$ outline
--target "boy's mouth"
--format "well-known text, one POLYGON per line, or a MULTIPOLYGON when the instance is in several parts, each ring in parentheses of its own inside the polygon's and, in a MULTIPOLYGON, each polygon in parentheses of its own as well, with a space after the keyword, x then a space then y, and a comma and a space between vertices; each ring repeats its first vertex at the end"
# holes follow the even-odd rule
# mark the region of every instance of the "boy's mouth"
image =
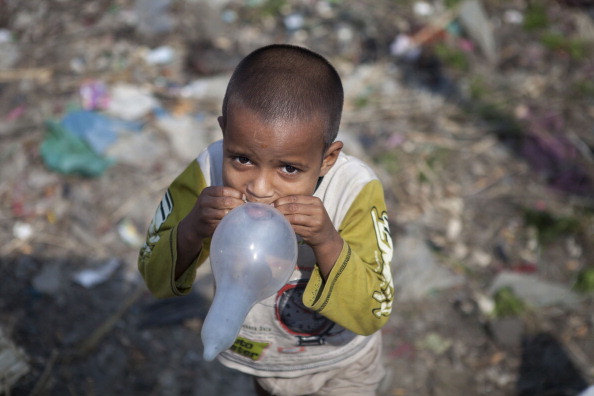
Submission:
POLYGON ((257 203, 268 204, 266 205, 274 206, 274 202, 266 203, 267 202, 256 201, 258 200, 254 201, 248 200, 247 195, 245 194, 242 195, 242 201, 243 199, 244 203, 252 202, 257 203))

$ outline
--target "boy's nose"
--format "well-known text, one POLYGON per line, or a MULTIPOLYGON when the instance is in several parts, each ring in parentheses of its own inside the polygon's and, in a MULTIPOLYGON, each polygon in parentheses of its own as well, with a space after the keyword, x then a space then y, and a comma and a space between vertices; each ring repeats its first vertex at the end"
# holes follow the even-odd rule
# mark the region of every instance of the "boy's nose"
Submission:
POLYGON ((248 187, 247 191, 248 195, 248 200, 251 201, 270 203, 266 200, 268 200, 274 196, 272 179, 272 175, 269 174, 269 172, 261 172, 252 182, 248 187))

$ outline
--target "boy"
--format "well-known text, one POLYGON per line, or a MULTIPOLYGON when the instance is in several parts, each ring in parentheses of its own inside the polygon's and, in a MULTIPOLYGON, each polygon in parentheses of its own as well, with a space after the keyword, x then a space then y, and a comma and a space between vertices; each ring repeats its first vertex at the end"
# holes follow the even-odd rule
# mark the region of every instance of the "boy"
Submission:
POLYGON ((373 395, 383 375, 380 329, 388 319, 392 307, 393 288, 390 266, 392 247, 381 183, 366 164, 342 153, 343 142, 336 141, 343 105, 343 89, 339 75, 323 57, 305 48, 276 44, 257 49, 242 60, 229 81, 219 120, 224 140, 212 144, 174 180, 157 210, 139 257, 139 269, 152 293, 159 297, 187 294, 192 286, 197 268, 208 256, 210 239, 218 223, 231 210, 249 200, 274 205, 290 222, 300 241, 297 266, 289 282, 275 295, 256 304, 249 313, 233 346, 218 357, 223 364, 254 376, 259 394, 290 395, 373 395))

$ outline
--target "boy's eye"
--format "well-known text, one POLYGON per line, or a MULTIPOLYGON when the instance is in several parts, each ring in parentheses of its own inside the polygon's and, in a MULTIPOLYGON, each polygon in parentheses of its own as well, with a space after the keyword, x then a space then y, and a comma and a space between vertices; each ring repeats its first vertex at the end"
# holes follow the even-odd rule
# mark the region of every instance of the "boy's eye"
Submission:
POLYGON ((248 157, 242 156, 236 156, 232 159, 235 161, 241 164, 246 165, 251 163, 251 162, 248 157))
POLYGON ((293 175, 298 173, 299 171, 299 169, 298 169, 293 166, 289 165, 285 165, 284 167, 283 165, 283 170, 285 173, 293 175))

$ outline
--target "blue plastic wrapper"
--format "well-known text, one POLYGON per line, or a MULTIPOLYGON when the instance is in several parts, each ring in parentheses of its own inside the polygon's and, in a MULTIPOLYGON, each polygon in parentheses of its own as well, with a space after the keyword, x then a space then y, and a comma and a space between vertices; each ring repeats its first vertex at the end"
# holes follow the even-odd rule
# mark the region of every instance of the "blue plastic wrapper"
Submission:
POLYGON ((81 138, 86 141, 91 148, 98 154, 103 154, 109 146, 116 142, 120 134, 128 131, 141 129, 141 123, 125 121, 108 117, 99 113, 87 110, 76 110, 66 114, 60 124, 74 135, 81 138))
POLYGON ((54 121, 47 121, 47 132, 43 141, 40 147, 40 152, 46 166, 50 169, 57 172, 67 174, 76 174, 88 177, 95 177, 101 175, 109 166, 113 164, 113 160, 105 158, 97 153, 81 138, 76 136, 66 129, 60 124, 54 121))

